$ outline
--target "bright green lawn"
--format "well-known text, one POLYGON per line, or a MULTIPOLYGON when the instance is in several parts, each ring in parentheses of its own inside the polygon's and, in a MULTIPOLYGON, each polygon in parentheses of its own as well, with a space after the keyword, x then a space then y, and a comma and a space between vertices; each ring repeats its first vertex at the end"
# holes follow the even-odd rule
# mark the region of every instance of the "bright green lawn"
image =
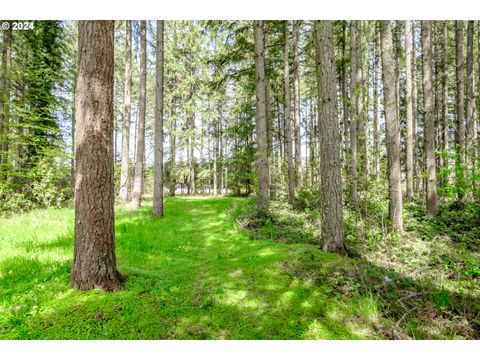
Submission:
POLYGON ((284 244, 268 240, 252 240, 246 231, 237 227, 233 217, 245 200, 232 198, 178 197, 166 199, 165 219, 150 218, 150 204, 144 205, 140 211, 130 212, 123 208, 117 208, 116 223, 117 258, 119 270, 128 276, 125 290, 112 293, 96 291, 81 292, 70 288, 69 277, 73 248, 73 209, 41 210, 0 220, 0 338, 5 339, 319 339, 350 339, 379 337, 373 326, 378 316, 375 302, 370 296, 338 297, 330 284, 296 274, 290 264, 314 263, 320 272, 333 272, 337 266, 345 267, 351 260, 321 252, 309 244, 284 244))

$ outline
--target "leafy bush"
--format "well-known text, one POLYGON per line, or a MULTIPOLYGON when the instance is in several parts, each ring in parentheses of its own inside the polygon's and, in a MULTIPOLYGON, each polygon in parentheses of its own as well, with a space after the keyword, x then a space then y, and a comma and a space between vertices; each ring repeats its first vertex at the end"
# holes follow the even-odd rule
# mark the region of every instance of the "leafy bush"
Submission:
POLYGON ((450 235, 450 236, 455 242, 462 243, 468 248, 472 250, 477 250, 480 246, 480 204, 472 202, 467 203, 455 201, 451 203, 441 207, 437 218, 435 222, 436 229, 441 233, 450 235))
POLYGON ((287 243, 306 243, 317 244, 319 241, 319 233, 320 227, 318 211, 306 211, 302 212, 297 210, 292 206, 285 202, 280 200, 271 201, 268 213, 260 214, 256 209, 253 197, 246 206, 241 211, 237 219, 237 224, 244 228, 248 229, 255 239, 269 239, 287 243))
POLYGON ((37 202, 40 206, 47 208, 52 207, 60 207, 69 196, 71 196, 71 192, 67 189, 68 187, 69 169, 64 166, 61 162, 61 159, 50 156, 45 156, 39 160, 33 171, 34 180, 33 180, 31 189, 33 200, 37 202))
POLYGON ((480 276, 480 261, 477 260, 473 258, 467 258, 465 262, 464 267, 463 274, 469 277, 475 278, 479 278, 480 276))
POLYGON ((320 209, 321 203, 321 195, 319 190, 314 188, 305 188, 305 187, 300 189, 300 190, 294 204, 296 208, 300 210, 309 209, 311 210, 320 209))
POLYGON ((26 197, 24 193, 15 192, 6 184, 0 184, 0 214, 7 214, 23 212, 31 210, 35 205, 26 197))

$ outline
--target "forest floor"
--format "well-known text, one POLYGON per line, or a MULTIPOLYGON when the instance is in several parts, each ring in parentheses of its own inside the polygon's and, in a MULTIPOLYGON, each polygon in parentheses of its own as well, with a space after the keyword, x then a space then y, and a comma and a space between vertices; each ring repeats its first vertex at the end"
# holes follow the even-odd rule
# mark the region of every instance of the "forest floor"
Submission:
MULTIPOLYGON (((367 245, 348 235, 358 232, 358 227, 372 228, 346 214, 347 236, 352 257, 345 257, 321 252, 315 242, 315 218, 304 220, 293 210, 286 215, 288 227, 277 221, 253 225, 247 222, 251 201, 243 198, 177 197, 166 199, 164 219, 151 218, 151 203, 145 203, 139 211, 131 212, 119 205, 116 212, 116 236, 118 269, 129 278, 125 288, 119 292, 79 291, 69 287, 69 276, 73 252, 73 209, 38 210, 0 219, 0 339, 317 339, 480 338, 480 296, 478 251, 457 243, 446 236, 432 238, 438 229, 432 227, 421 235, 413 220, 407 223, 407 235, 389 241, 388 252, 384 247, 385 237, 368 237, 367 245), (427 255, 430 262, 422 262, 427 255)), ((272 219, 278 220, 285 208, 272 203, 272 219)), ((425 221, 420 214, 418 220, 425 229, 425 221)))

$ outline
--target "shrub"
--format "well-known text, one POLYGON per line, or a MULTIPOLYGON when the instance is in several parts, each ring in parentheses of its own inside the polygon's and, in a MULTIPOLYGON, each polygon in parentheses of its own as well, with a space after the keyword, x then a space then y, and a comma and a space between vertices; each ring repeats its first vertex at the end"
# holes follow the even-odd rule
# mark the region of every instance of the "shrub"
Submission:
POLYGON ((23 212, 31 210, 35 205, 26 197, 24 193, 15 192, 6 184, 0 184, 0 214, 7 214, 23 212))
POLYGON ((62 188, 61 183, 65 175, 62 166, 56 163, 55 159, 50 157, 44 157, 39 160, 33 171, 34 179, 32 183, 32 197, 40 206, 48 208, 51 207, 60 207, 65 200, 65 193, 62 188))
POLYGON ((302 210, 309 209, 311 210, 320 209, 321 203, 321 195, 319 190, 314 188, 301 188, 296 199, 295 200, 294 205, 297 209, 302 210))

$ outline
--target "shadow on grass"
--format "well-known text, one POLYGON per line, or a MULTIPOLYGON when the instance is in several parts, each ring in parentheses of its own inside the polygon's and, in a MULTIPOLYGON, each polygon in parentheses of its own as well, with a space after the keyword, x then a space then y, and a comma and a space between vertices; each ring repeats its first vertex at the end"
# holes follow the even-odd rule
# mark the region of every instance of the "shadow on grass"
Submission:
MULTIPOLYGON (((359 259, 348 259, 321 252, 313 246, 301 244, 283 244, 267 240, 251 240, 247 232, 237 228, 230 217, 236 198, 198 198, 178 197, 166 201, 166 216, 162 219, 152 219, 149 206, 134 212, 118 211, 116 221, 116 239, 119 270, 129 276, 124 290, 112 293, 95 291, 83 292, 70 289, 68 283, 70 262, 40 260, 21 256, 0 262, 1 283, 0 290, 5 305, 0 315, 0 338, 71 339, 305 339, 309 338, 338 339, 423 337, 438 338, 460 335, 467 338, 479 338, 478 329, 472 325, 478 314, 478 299, 447 292, 415 281, 359 259), (451 334, 434 333, 436 320, 443 331, 450 320, 451 334), (457 329, 456 316, 464 316, 468 322, 464 329, 457 329)), ((68 250, 72 239, 59 237, 56 241, 37 248, 48 250, 52 247, 68 250)))

